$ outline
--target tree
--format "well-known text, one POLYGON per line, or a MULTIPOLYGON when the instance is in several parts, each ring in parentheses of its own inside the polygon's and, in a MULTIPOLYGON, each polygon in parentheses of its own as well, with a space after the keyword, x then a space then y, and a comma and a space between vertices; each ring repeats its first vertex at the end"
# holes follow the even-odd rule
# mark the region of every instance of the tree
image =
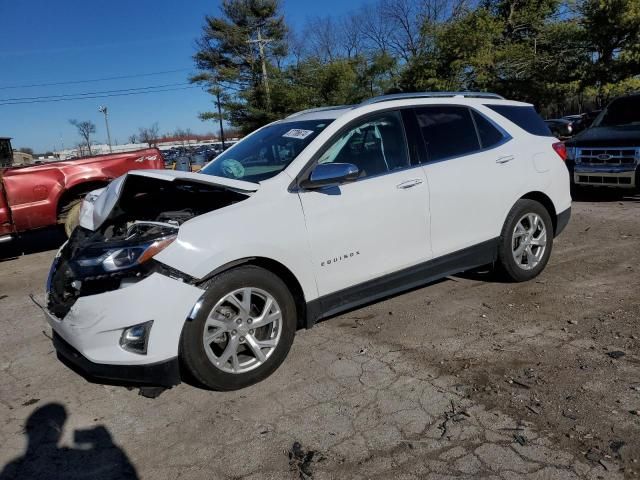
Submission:
POLYGON ((71 125, 75 126, 79 134, 83 140, 84 144, 87 148, 89 156, 93 155, 92 154, 91 145, 91 141, 90 136, 96 132, 96 126, 90 121, 81 121, 74 119, 70 119, 69 122, 71 125))
POLYGON ((602 107, 608 100, 607 91, 615 90, 615 83, 624 81, 628 83, 633 76, 637 77, 640 72, 640 3, 636 0, 581 0, 578 5, 578 10, 581 16, 580 22, 584 30, 585 43, 590 55, 590 65, 586 72, 588 82, 596 87, 599 106, 602 107))
POLYGON ((221 8, 222 16, 218 17, 206 16, 201 38, 196 42, 199 49, 194 58, 197 67, 201 72, 191 78, 191 82, 203 84, 207 89, 220 88, 229 96, 223 108, 228 111, 231 122, 246 129, 252 129, 276 118, 278 113, 272 111, 271 99, 272 75, 280 69, 282 59, 286 54, 286 37, 287 29, 280 11, 279 0, 223 0, 221 8))
POLYGON ((136 134, 133 134, 128 137, 128 142, 132 144, 138 143, 138 138, 136 134))
POLYGON ((215 99, 214 102, 216 106, 216 112, 207 111, 198 113, 199 120, 205 121, 212 120, 215 122, 217 121, 219 126, 219 137, 221 141, 223 150, 225 147, 225 137, 223 123, 225 119, 223 111, 223 102, 225 102, 226 95, 219 86, 214 86, 209 89, 209 93, 213 95, 215 99))
POLYGON ((147 143, 149 147, 157 145, 157 140, 159 136, 159 129, 158 122, 154 122, 150 127, 146 128, 140 127, 138 134, 138 139, 143 143, 147 143))
POLYGON ((640 2, 636 0, 372 0, 346 15, 310 18, 302 30, 289 31, 280 12, 279 0, 223 0, 220 17, 207 17, 194 59, 199 71, 190 81, 203 85, 214 98, 215 109, 199 113, 199 119, 218 122, 222 137, 229 125, 248 132, 299 110, 327 105, 356 103, 370 96, 399 91, 479 90, 496 92, 506 97, 533 103, 545 116, 558 116, 582 112, 607 101, 609 97, 636 90, 640 84, 640 2))

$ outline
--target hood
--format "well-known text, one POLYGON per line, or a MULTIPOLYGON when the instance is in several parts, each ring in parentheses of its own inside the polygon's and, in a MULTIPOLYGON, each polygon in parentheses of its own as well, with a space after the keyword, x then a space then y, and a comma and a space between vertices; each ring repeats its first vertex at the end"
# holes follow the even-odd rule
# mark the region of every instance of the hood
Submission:
POLYGON ((132 175, 153 178, 168 181, 174 181, 178 179, 205 184, 227 187, 231 189, 243 192, 254 192, 258 190, 260 186, 259 184, 240 180, 229 179, 227 178, 198 173, 173 170, 136 170, 128 173, 127 175, 132 175))
POLYGON ((640 125, 628 125, 624 126, 612 126, 592 127, 585 130, 566 142, 567 147, 640 147, 640 125))
MULTIPOLYGON (((135 170, 117 178, 105 188, 89 193, 83 202, 80 214, 80 225, 90 230, 96 230, 105 222, 118 202, 128 179, 135 179, 146 178, 161 184, 165 182, 178 185, 195 184, 212 187, 245 197, 250 195, 259 189, 260 184, 195 173, 170 170, 135 170)), ((136 187, 131 185, 129 189, 136 187)), ((170 203, 170 199, 164 199, 170 203)))

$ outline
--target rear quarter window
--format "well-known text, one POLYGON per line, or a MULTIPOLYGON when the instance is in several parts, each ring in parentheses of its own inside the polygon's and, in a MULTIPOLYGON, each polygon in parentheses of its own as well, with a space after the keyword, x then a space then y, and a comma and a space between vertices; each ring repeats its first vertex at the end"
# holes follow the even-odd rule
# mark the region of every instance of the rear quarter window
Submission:
POLYGON ((490 148, 500 143, 505 139, 505 135, 499 130, 488 120, 485 117, 474 110, 472 110, 472 114, 481 144, 482 149, 490 148))
POLYGON ((487 104, 485 106, 506 118, 531 134, 539 136, 544 136, 553 137, 553 135, 549 128, 538 114, 532 106, 519 106, 503 105, 487 104))

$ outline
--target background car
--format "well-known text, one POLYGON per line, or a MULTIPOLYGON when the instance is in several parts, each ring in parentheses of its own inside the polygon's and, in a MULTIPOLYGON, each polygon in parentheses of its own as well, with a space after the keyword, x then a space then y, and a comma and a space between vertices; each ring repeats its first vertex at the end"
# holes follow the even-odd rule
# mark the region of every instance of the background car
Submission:
POLYGON ((561 119, 549 119, 545 120, 545 122, 553 134, 559 139, 568 138, 574 135, 574 122, 563 118, 561 119))

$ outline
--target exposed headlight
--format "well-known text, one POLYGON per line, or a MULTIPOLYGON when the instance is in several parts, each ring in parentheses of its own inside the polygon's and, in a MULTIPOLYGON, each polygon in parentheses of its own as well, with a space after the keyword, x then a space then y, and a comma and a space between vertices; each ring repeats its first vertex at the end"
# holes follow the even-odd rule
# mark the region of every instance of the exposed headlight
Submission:
POLYGON ((149 243, 118 248, 108 250, 98 257, 88 258, 82 258, 77 260, 78 265, 85 267, 92 267, 101 266, 107 272, 112 272, 129 268, 145 263, 166 248, 178 237, 175 235, 161 238, 149 243))
POLYGON ((571 160, 575 161, 577 153, 577 148, 575 147, 568 147, 566 148, 567 154, 567 160, 571 160))
POLYGON ((153 324, 153 320, 129 327, 123 330, 119 343, 123 349, 134 353, 143 354, 143 355, 147 353, 147 349, 150 331, 153 324))

